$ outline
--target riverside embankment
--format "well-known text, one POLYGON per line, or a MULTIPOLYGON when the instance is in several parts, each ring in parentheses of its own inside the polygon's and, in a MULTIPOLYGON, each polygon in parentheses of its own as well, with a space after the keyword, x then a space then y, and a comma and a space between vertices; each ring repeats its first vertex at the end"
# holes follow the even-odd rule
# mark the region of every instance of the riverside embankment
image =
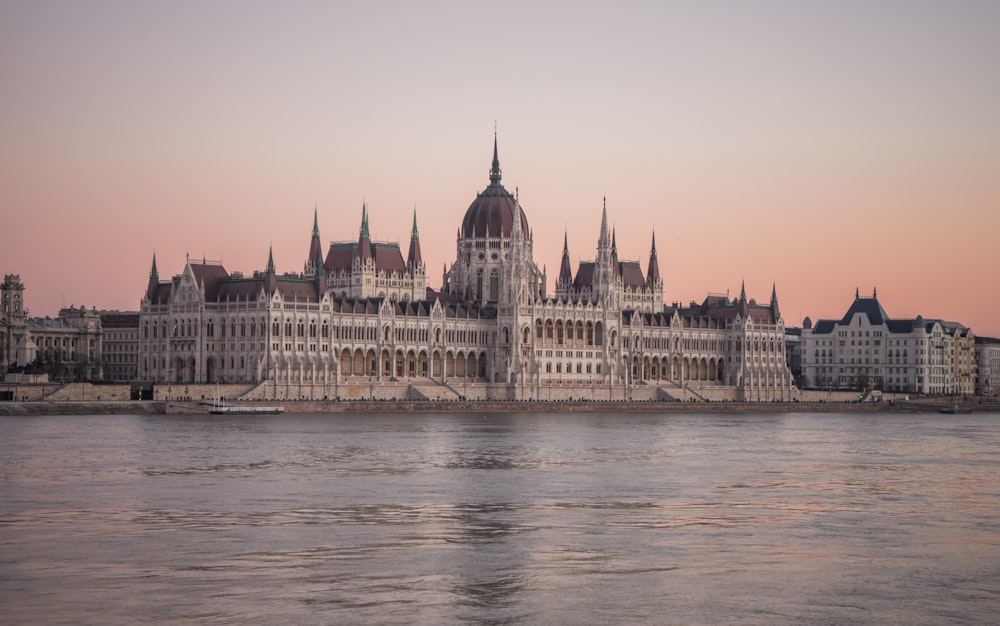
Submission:
MULTIPOLYGON (((281 406, 288 414, 341 413, 419 413, 440 412, 485 413, 603 412, 608 413, 641 412, 714 412, 790 413, 796 412, 835 413, 921 412, 934 413, 951 410, 963 412, 1000 412, 1000 402, 982 402, 978 399, 936 398, 918 401, 870 402, 721 402, 533 401, 268 401, 268 406, 281 406)), ((199 402, 169 401, 69 402, 38 401, 34 402, 0 402, 0 415, 90 415, 113 414, 207 414, 211 406, 199 402)), ((258 403, 234 403, 253 407, 258 403)))

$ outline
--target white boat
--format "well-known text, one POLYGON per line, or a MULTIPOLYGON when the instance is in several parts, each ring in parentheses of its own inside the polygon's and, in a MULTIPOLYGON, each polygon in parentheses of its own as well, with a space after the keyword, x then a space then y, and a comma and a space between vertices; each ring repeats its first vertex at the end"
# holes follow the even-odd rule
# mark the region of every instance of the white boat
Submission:
POLYGON ((284 412, 284 408, 279 406, 253 406, 231 405, 217 405, 210 409, 209 413, 219 415, 259 414, 280 414, 284 412))

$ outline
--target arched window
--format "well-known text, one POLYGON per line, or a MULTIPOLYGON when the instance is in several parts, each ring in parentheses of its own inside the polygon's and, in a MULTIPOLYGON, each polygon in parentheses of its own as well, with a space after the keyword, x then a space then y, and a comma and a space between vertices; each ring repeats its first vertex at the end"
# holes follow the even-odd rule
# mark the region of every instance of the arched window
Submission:
POLYGON ((495 269, 490 272, 490 301, 497 301, 499 298, 499 278, 498 271, 495 269))

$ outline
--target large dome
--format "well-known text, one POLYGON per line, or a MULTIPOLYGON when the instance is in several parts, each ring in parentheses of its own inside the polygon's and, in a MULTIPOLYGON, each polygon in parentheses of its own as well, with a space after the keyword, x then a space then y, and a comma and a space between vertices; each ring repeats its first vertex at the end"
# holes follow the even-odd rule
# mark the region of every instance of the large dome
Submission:
POLYGON ((462 225, 461 234, 463 238, 494 238, 498 237, 509 238, 513 227, 515 213, 519 214, 521 231, 526 238, 528 234, 528 223, 524 212, 518 205, 516 200, 502 185, 496 184, 489 187, 478 196, 469 207, 465 215, 462 225))
POLYGON ((490 177, 490 184, 470 205, 463 220, 461 231, 461 238, 487 238, 510 237, 514 223, 514 216, 518 215, 523 236, 528 237, 529 231, 527 219, 516 199, 503 186, 500 181, 501 177, 496 143, 495 139, 493 161, 490 177))

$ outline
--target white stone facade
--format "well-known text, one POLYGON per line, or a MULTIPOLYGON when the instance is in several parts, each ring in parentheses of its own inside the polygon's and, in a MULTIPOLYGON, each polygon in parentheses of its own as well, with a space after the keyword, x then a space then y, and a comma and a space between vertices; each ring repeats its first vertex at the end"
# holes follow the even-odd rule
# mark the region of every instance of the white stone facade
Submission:
POLYGON ((332 243, 324 260, 318 240, 318 217, 314 218, 313 241, 302 274, 278 274, 271 258, 266 269, 248 278, 229 273, 220 264, 187 262, 181 274, 160 283, 155 262, 140 310, 138 377, 169 384, 257 383, 260 397, 345 397, 346 388, 366 388, 372 396, 401 384, 439 388, 438 397, 484 397, 499 399, 595 398, 713 398, 790 401, 796 393, 785 360, 785 332, 774 291, 769 305, 758 305, 743 293, 738 300, 715 296, 689 307, 663 306, 663 287, 653 245, 650 267, 644 276, 637 263, 619 262, 604 207, 595 261, 582 263, 575 277, 562 271, 554 298, 546 294, 546 277, 533 260, 533 236, 519 200, 502 187, 495 145, 489 187, 473 201, 459 230, 455 261, 445 269, 441 291, 427 288, 415 217, 409 253, 404 261, 398 246, 369 241, 365 207, 358 242, 332 243))

